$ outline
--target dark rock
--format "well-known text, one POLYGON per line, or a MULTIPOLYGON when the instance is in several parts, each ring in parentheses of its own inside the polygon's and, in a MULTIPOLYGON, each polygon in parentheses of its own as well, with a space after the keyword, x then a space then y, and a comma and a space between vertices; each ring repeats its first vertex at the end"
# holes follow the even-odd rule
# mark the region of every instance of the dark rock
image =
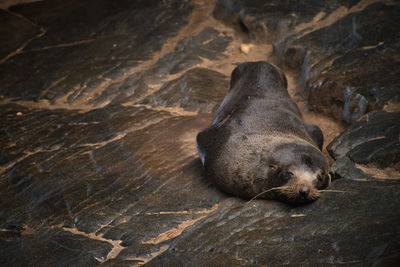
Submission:
POLYGON ((139 256, 147 256, 151 254, 151 249, 154 249, 154 245, 147 244, 147 248, 143 246, 143 242, 146 242, 155 238, 161 234, 170 230, 178 227, 178 225, 186 221, 196 219, 196 217, 201 217, 201 215, 190 215, 182 216, 182 214, 160 214, 155 213, 151 214, 141 214, 134 216, 128 221, 124 223, 120 223, 113 225, 108 229, 105 230, 104 238, 110 238, 119 240, 123 240, 122 245, 127 247, 131 247, 130 253, 126 252, 119 257, 132 257, 132 255, 139 256), (140 232, 136 230, 140 228, 140 232))
MULTIPOLYGON (((361 146, 367 146, 372 149, 377 147, 369 145, 373 142, 379 141, 381 144, 397 141, 400 130, 400 113, 381 111, 377 111, 373 112, 370 112, 361 119, 354 123, 341 135, 334 140, 327 148, 330 153, 335 159, 346 156, 351 151, 356 148, 358 151, 361 146)), ((369 157, 372 155, 365 155, 369 157)))
POLYGON ((0 37, 1 35, 0 44, 0 63, 4 60, 13 52, 22 47, 41 32, 39 27, 35 25, 27 19, 18 16, 10 12, 0 9, 0 25, 8 25, 0 28, 0 37))
POLYGON ((304 64, 305 64, 305 59, 307 55, 307 51, 304 47, 300 46, 291 46, 284 51, 284 55, 282 56, 283 60, 282 64, 286 67, 291 69, 293 70, 297 70, 302 69, 304 64))
MULTIPOLYGON (((195 154, 193 136, 209 122, 210 116, 177 117, 163 111, 156 111, 140 107, 125 107, 118 105, 111 105, 84 113, 65 110, 41 110, 25 108, 15 104, 8 104, 1 107, 4 126, 4 146, 1 193, 0 209, 2 215, 0 220, 1 234, 0 246, 4 254, 25 253, 22 263, 26 262, 36 253, 41 254, 37 262, 51 265, 64 257, 70 257, 68 264, 92 264, 97 263, 93 256, 105 261, 109 249, 105 250, 106 254, 94 255, 91 247, 85 243, 75 251, 60 249, 59 255, 46 247, 53 238, 60 238, 59 243, 67 242, 71 234, 61 230, 54 232, 49 229, 69 226, 85 233, 98 233, 110 240, 123 240, 122 246, 137 246, 187 221, 198 219, 222 199, 223 194, 211 187, 199 176, 201 165, 195 154), (26 226, 41 232, 43 236, 36 235, 26 238, 23 233, 26 226), (34 252, 24 252, 32 246, 38 247, 34 252), (160 213, 166 211, 172 213, 164 215, 160 213), (26 129, 30 130, 30 135, 26 135, 26 129), (41 249, 50 251, 45 253, 41 249)), ((87 237, 78 235, 78 239, 96 242, 87 237)), ((155 243, 153 247, 157 249, 159 245, 155 243)), ((143 254, 138 251, 137 257, 143 254)))
POLYGON ((66 3, 62 1, 39 2, 12 7, 12 11, 24 15, 45 29, 45 35, 32 41, 25 49, 4 63, 0 65, 0 82, 2 86, 0 93, 3 97, 9 97, 26 100, 46 99, 54 101, 70 93, 72 87, 85 96, 100 87, 97 82, 106 79, 108 74, 117 67, 122 71, 128 67, 132 68, 140 61, 149 59, 155 51, 160 50, 164 40, 176 35, 185 22, 191 10, 190 4, 186 1, 126 1, 115 3, 104 1, 73 1, 66 3))
MULTIPOLYGON (((107 87, 107 88, 94 98, 90 100, 91 104, 112 102, 116 104, 137 102, 138 98, 139 98, 146 94, 150 89, 144 80, 143 76, 143 72, 139 72, 134 74, 130 75, 120 83, 114 83, 107 87)), ((81 92, 78 96, 81 98, 86 96, 81 92)), ((97 86, 96 84, 91 88, 96 88, 97 86)))
POLYGON ((159 258, 154 259, 145 265, 152 266, 163 266, 161 265, 170 266, 189 266, 193 267, 198 266, 261 266, 258 264, 251 264, 248 260, 238 257, 240 256, 225 253, 221 252, 215 252, 211 247, 210 252, 196 251, 190 251, 179 253, 174 254, 174 256, 167 254, 167 256, 163 255, 159 258))
POLYGON ((343 4, 348 8, 358 5, 359 1, 308 1, 299 3, 295 1, 262 1, 220 0, 217 4, 214 14, 216 18, 224 21, 249 37, 254 40, 262 40, 273 43, 275 55, 280 66, 297 72, 300 85, 305 85, 304 97, 308 99, 311 110, 324 113, 340 121, 344 119, 347 123, 351 123, 370 110, 381 109, 386 103, 393 102, 398 103, 400 94, 400 62, 396 55, 400 53, 399 38, 398 32, 400 28, 400 5, 394 4, 374 3, 359 11, 346 14, 343 9, 338 15, 344 16, 326 27, 314 29, 318 23, 310 23, 317 18, 322 21, 339 8, 343 4), (349 95, 345 90, 350 90, 349 95))
POLYGON ((370 164, 380 169, 384 169, 388 167, 392 167, 398 171, 400 170, 400 146, 399 142, 400 134, 400 112, 374 111, 367 114, 357 121, 352 124, 346 131, 336 138, 328 145, 327 149, 331 156, 337 160, 334 164, 332 171, 337 173, 341 176, 346 178, 355 179, 363 177, 371 177, 371 175, 366 174, 360 169, 356 167, 355 163, 366 165, 370 164))
POLYGON ((293 42, 297 46, 301 45, 311 51, 309 62, 311 66, 309 75, 304 77, 308 84, 309 103, 312 110, 323 112, 339 120, 343 117, 346 122, 351 123, 369 110, 381 109, 384 105, 390 102, 400 102, 400 76, 399 67, 400 61, 395 58, 400 52, 398 29, 400 28, 400 5, 388 5, 377 3, 369 6, 362 11, 350 14, 333 24, 311 33, 293 42), (352 102, 353 105, 346 107, 346 102, 352 102))
POLYGON ((400 219, 400 215, 397 208, 400 199, 398 182, 359 182, 341 179, 334 182, 331 188, 332 192, 326 191, 321 199, 307 206, 291 207, 270 201, 253 201, 249 203, 236 200, 226 201, 217 212, 211 215, 194 228, 187 231, 173 242, 169 250, 149 263, 150 266, 182 264, 186 263, 190 266, 194 266, 193 262, 212 259, 213 265, 223 265, 226 261, 234 265, 269 265, 273 266, 284 265, 295 266, 300 265, 305 266, 355 264, 370 266, 382 259, 399 256, 400 247, 397 241, 400 227, 392 222, 400 219), (371 201, 382 204, 381 209, 371 205, 371 201), (347 223, 337 223, 337 217, 347 223))
POLYGON ((189 68, 194 65, 202 62, 201 57, 208 59, 217 59, 225 56, 223 53, 226 49, 232 39, 231 37, 225 36, 216 30, 210 27, 207 27, 197 35, 184 38, 176 45, 174 52, 168 54, 163 57, 156 63, 152 73, 163 74, 167 73, 171 74, 175 74, 189 68))
POLYGON ((216 6, 214 13, 214 17, 223 21, 234 27, 238 31, 250 37, 248 38, 263 41, 267 41, 271 42, 275 39, 287 34, 294 29, 295 26, 305 22, 310 22, 320 12, 330 13, 342 5, 340 1, 331 0, 323 1, 270 1, 266 2, 261 0, 256 1, 234 0, 218 0, 216 6))
POLYGON ((162 245, 156 246, 153 244, 146 244, 140 243, 142 244, 135 244, 135 246, 131 246, 126 248, 127 249, 122 250, 118 256, 118 259, 122 260, 126 260, 136 258, 150 258, 151 254, 153 253, 157 253, 162 245))
POLYGON ((227 77, 218 72, 202 68, 195 68, 188 71, 183 75, 177 79, 169 82, 159 90, 143 101, 142 103, 154 106, 169 107, 179 107, 189 111, 195 111, 204 113, 208 113, 217 110, 219 104, 225 96, 229 81, 227 77))
POLYGON ((338 158, 332 165, 330 169, 330 172, 332 176, 332 179, 344 178, 356 180, 369 179, 374 179, 373 175, 368 174, 359 168, 357 168, 355 164, 350 158, 346 157, 341 157, 343 158, 338 158))
POLYGON ((344 103, 343 107, 342 118, 345 122, 350 123, 357 120, 358 119, 363 115, 364 115, 367 109, 368 103, 364 96, 363 96, 358 93, 356 93, 354 97, 352 97, 351 92, 349 88, 346 88, 345 95, 344 103))
MULTIPOLYGON (((179 28, 184 22, 185 16, 189 14, 190 7, 187 1, 177 1, 171 0, 167 1, 149 0, 130 1, 124 0, 117 2, 89 0, 84 1, 74 0, 66 2, 59 0, 54 1, 25 4, 11 7, 11 11, 22 15, 28 18, 37 24, 43 26, 46 30, 46 35, 30 44, 27 49, 31 50, 40 49, 46 47, 92 39, 101 39, 111 37, 116 38, 124 36, 126 38, 126 42, 134 46, 143 44, 142 41, 148 44, 152 41, 156 43, 149 47, 158 49, 161 33, 162 37, 174 36, 179 28), (150 31, 154 37, 149 36, 150 31), (157 21, 153 19, 157 16, 157 21)), ((122 53, 121 49, 127 48, 121 48, 116 51, 122 53)), ((124 45, 116 40, 117 44, 124 45)))
MULTIPOLYGON (((176 74, 203 62, 202 58, 212 60, 216 60, 225 57, 224 52, 231 41, 231 37, 223 35, 213 28, 207 27, 197 35, 185 38, 178 42, 173 52, 165 55, 158 60, 152 67, 145 71, 132 74, 120 82, 114 82, 105 88, 101 93, 88 102, 92 104, 112 102, 110 103, 136 103, 148 94, 149 88, 149 84, 158 86, 164 82, 169 74, 176 74)), ((77 91, 69 97, 69 102, 79 101, 96 88, 100 86, 103 80, 97 80, 86 84, 87 89, 77 91)), ((221 84, 221 74, 210 74, 214 71, 208 71, 206 80, 212 83, 221 84), (215 78, 215 82, 210 80, 215 78)), ((110 72, 118 73, 118 70, 110 72)), ((173 80, 168 86, 175 82, 173 80)), ((107 79, 107 74, 103 76, 107 79)))
MULTIPOLYGON (((399 7, 397 3, 368 5, 368 1, 266 1, 218 0, 213 16, 236 28, 241 37, 234 39, 229 28, 207 17, 214 11, 213 1, 141 0, 137 1, 79 0, 66 1, 52 0, 15 6, 1 12, 0 71, 0 266, 112 266, 151 265, 194 266, 327 265, 394 266, 399 260, 399 181, 395 179, 399 172, 399 113, 369 111, 398 101, 399 7), (309 88, 303 92, 312 108, 353 124, 328 147, 336 160, 332 167, 335 176, 350 178, 336 180, 320 199, 310 205, 295 207, 276 202, 255 200, 248 202, 228 196, 215 188, 202 176, 202 167, 196 151, 195 135, 208 125, 227 88, 228 78, 219 72, 228 73, 238 60, 240 42, 273 42, 277 63, 309 88), (320 24, 332 14, 338 15, 338 22, 320 24)), ((264 53, 256 43, 248 56, 260 60, 264 53)))
POLYGON ((26 235, 22 237, 6 243, 2 243, 0 253, 0 264, 3 266, 54 266, 59 265, 66 266, 75 265, 95 266, 100 263, 96 258, 101 260, 106 258, 108 252, 112 247, 109 243, 89 239, 83 236, 73 234, 66 231, 53 229, 49 230, 40 230, 34 234, 26 235))

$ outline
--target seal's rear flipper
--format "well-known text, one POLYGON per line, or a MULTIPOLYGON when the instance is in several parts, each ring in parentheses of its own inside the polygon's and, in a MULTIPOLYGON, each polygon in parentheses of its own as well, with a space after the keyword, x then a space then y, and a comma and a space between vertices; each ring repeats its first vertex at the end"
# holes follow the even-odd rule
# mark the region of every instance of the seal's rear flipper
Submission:
POLYGON ((316 144, 321 151, 322 151, 322 148, 324 140, 323 134, 321 130, 318 126, 311 124, 305 123, 305 125, 306 129, 310 136, 316 144))

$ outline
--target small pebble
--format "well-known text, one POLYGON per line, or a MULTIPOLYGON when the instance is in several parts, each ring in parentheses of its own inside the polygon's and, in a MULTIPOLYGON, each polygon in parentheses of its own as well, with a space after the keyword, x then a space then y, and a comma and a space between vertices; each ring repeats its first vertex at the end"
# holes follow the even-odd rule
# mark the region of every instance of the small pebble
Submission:
POLYGON ((248 54, 250 50, 254 45, 252 44, 241 44, 240 48, 241 52, 246 53, 244 54, 248 54))

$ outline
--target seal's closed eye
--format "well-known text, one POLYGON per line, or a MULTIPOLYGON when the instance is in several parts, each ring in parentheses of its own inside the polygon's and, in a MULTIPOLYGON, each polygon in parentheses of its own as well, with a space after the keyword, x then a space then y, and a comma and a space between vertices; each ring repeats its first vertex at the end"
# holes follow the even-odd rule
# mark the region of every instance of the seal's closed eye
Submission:
POLYGON ((280 171, 279 175, 279 179, 286 182, 290 180, 292 178, 293 174, 293 173, 286 170, 281 170, 283 171, 280 171))

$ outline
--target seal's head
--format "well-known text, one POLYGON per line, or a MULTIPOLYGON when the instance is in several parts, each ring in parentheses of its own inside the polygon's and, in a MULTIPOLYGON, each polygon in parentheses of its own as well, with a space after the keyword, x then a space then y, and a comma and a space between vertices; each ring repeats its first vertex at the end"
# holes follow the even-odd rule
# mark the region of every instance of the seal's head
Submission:
POLYGON ((268 160, 267 180, 271 182, 268 186, 271 190, 266 190, 262 198, 275 199, 294 204, 300 204, 310 202, 316 200, 321 194, 323 189, 327 188, 330 184, 330 177, 328 170, 327 162, 321 152, 314 147, 297 143, 292 143, 279 146, 268 160))

